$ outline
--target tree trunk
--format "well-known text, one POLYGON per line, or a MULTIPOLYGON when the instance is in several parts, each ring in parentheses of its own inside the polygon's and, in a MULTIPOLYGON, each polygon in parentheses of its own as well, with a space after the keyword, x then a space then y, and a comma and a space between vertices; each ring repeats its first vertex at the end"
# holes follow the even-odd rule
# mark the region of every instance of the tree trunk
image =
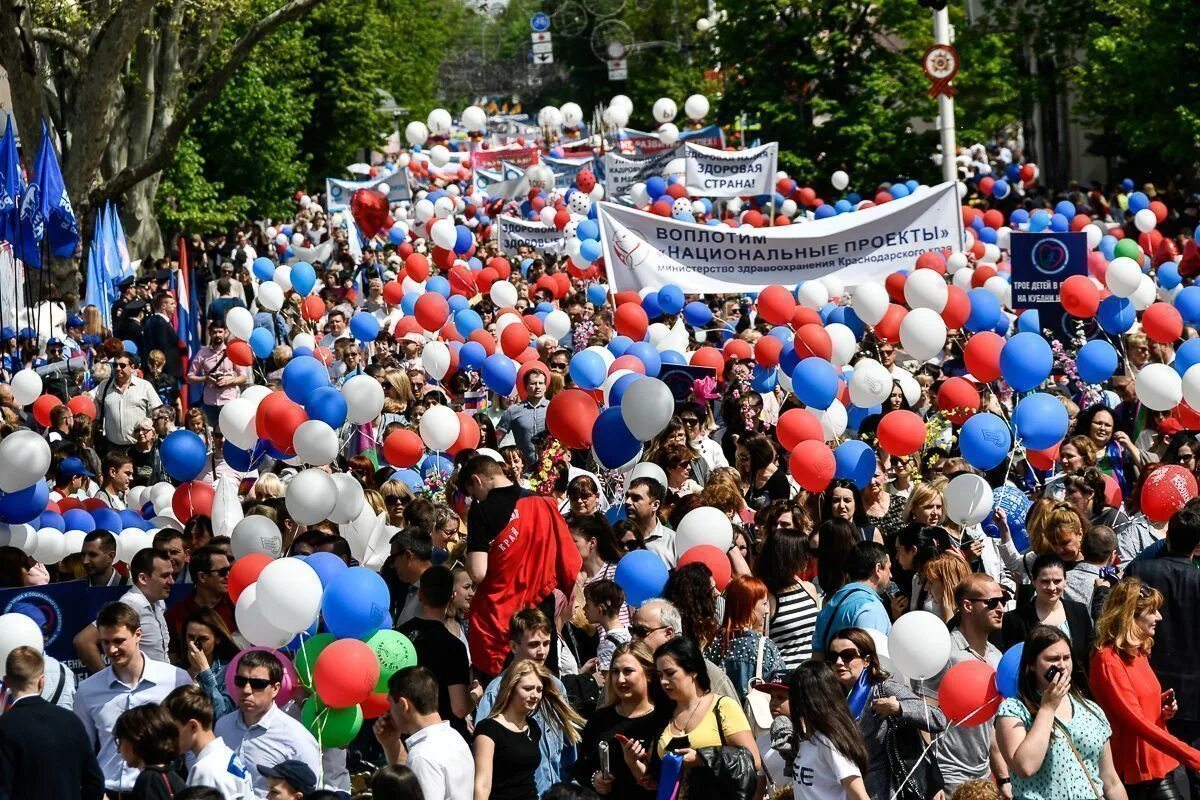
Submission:
POLYGON ((121 214, 130 253, 145 259, 162 257, 166 250, 162 238, 162 234, 155 212, 155 197, 161 178, 161 172, 137 185, 126 194, 121 209, 121 214))

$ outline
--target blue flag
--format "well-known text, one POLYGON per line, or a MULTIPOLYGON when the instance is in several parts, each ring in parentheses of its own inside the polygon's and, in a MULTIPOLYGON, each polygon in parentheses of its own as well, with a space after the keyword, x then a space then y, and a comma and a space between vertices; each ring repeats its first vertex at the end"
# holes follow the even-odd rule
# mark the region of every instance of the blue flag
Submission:
POLYGON ((3 137, 0 141, 0 241, 15 243, 19 228, 19 209, 18 205, 25 190, 24 179, 18 156, 12 120, 9 116, 3 137))
POLYGON ((53 144, 47 127, 43 124, 43 133, 36 166, 36 180, 40 187, 41 204, 40 210, 51 252, 58 258, 68 258, 74 255, 79 239, 78 224, 69 199, 53 144))
POLYGON ((116 291, 111 279, 105 271, 98 241, 94 236, 93 245, 89 248, 86 278, 85 305, 95 305, 99 311, 104 328, 111 328, 111 314, 112 304, 115 299, 116 291))

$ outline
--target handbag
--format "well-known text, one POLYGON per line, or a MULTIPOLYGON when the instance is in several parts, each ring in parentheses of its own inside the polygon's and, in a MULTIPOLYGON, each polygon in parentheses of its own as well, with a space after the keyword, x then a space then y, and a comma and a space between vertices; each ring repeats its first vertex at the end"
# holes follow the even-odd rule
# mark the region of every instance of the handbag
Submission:
POLYGON ((770 729, 773 719, 770 709, 770 698, 766 693, 757 691, 755 687, 763 682, 762 668, 766 637, 765 633, 760 635, 757 651, 757 657, 754 675, 749 681, 743 706, 746 715, 751 725, 755 738, 763 732, 770 729))
POLYGON ((729 744, 726 737, 721 706, 722 697, 717 697, 713 709, 722 746, 700 748, 696 751, 701 763, 688 774, 687 800, 757 800, 754 796, 757 788, 757 773, 751 753, 744 747, 729 744))
POLYGON ((893 717, 886 717, 884 721, 884 749, 890 774, 894 800, 927 800, 945 788, 944 778, 931 751, 927 753, 923 740, 916 728, 893 717))

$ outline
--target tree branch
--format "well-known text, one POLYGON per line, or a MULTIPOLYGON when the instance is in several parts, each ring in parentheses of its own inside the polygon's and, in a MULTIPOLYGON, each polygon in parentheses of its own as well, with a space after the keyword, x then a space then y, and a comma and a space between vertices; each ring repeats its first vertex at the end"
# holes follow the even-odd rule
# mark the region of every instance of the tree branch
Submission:
POLYGON ((191 122, 200 116, 208 106, 218 98, 221 92, 258 44, 280 26, 299 19, 324 0, 291 0, 283 6, 259 20, 233 45, 225 62, 202 80, 193 90, 189 99, 154 143, 148 155, 140 162, 129 166, 92 190, 91 197, 97 201, 124 193, 138 183, 167 167, 176 148, 191 122))
POLYGON ((35 41, 55 46, 68 52, 81 62, 86 57, 86 49, 79 39, 63 31, 51 28, 35 28, 30 31, 31 38, 35 41))

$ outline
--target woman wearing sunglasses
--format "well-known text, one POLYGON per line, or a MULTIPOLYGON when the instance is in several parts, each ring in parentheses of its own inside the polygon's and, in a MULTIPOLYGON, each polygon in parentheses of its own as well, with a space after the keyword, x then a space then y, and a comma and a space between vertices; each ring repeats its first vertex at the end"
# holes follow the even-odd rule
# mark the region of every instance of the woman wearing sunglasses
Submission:
POLYGON ((188 672, 213 701, 214 719, 235 710, 236 706, 227 693, 225 677, 227 666, 238 652, 238 648, 221 617, 212 608, 198 607, 187 618, 185 628, 185 642, 188 672))

